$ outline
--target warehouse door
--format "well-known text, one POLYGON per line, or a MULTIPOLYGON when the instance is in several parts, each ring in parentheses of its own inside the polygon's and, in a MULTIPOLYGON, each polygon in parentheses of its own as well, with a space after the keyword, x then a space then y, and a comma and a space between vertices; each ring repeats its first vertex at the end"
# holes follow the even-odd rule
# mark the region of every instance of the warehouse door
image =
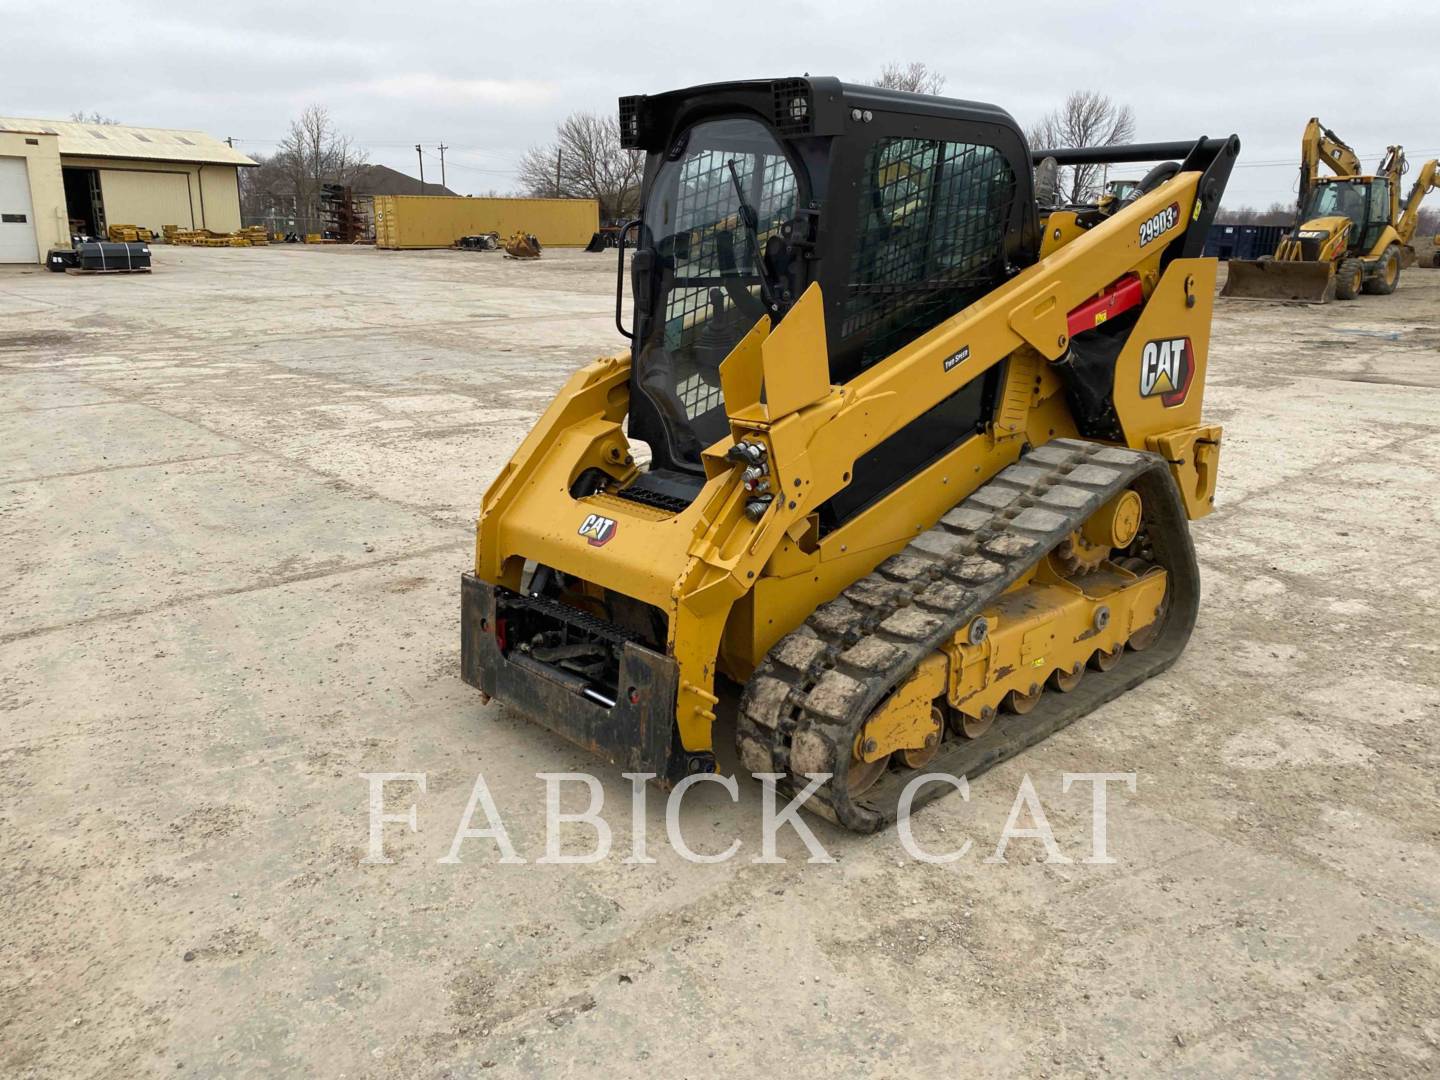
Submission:
POLYGON ((41 259, 37 246, 26 159, 17 157, 0 157, 0 263, 37 263, 41 259))
POLYGON ((98 171, 94 169, 65 166, 62 170, 71 235, 80 235, 103 238, 106 232, 98 171))
POLYGON ((195 228, 197 215, 192 207, 189 173, 164 171, 101 169, 100 174, 105 219, 109 227, 122 224, 148 228, 158 235, 166 224, 188 229, 195 228))

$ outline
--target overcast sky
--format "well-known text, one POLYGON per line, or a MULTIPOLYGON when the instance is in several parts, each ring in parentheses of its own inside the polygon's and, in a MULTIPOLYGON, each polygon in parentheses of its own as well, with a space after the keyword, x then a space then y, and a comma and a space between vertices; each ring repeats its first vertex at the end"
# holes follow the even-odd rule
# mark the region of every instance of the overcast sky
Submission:
POLYGON ((137 125, 202 129, 248 152, 269 153, 302 107, 319 102, 379 162, 415 174, 417 140, 426 148, 426 180, 439 179, 438 143, 446 142, 448 185, 465 194, 512 188, 516 157, 529 145, 545 141, 556 120, 577 109, 613 113, 617 96, 725 79, 816 73, 865 82, 889 60, 924 61, 947 76, 946 94, 998 103, 1027 125, 1077 87, 1100 90, 1135 108, 1140 141, 1239 133, 1244 147, 1225 202, 1261 205, 1293 198, 1299 138, 1308 116, 1318 115, 1373 165, 1388 142, 1402 142, 1414 164, 1440 154, 1440 3, 1214 1, 1203 3, 1156 0, 978 3, 942 0, 625 3, 609 0, 473 3, 270 0, 155 0, 0 0, 0 114, 62 119, 75 110, 95 110, 137 125), (1340 76, 1327 85, 1315 72, 1340 76))

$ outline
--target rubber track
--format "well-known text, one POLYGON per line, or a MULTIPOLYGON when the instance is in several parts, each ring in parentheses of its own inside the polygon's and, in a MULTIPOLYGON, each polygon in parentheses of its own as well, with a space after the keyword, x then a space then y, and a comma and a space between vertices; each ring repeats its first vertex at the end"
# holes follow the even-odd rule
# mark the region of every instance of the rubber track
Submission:
MULTIPOLYGON (((1049 692, 1027 716, 1000 714, 985 735, 971 741, 947 732, 939 753, 924 772, 974 776, 1044 738, 1132 686, 1168 668, 1185 648, 1198 608, 1198 574, 1186 516, 1166 462, 1154 454, 1075 439, 1059 439, 1032 450, 954 507, 933 527, 825 604, 771 649, 747 685, 741 700, 736 736, 741 763, 752 772, 785 773, 792 792, 804 789, 807 773, 832 773, 841 784, 825 783, 805 806, 852 830, 869 833, 895 821, 900 792, 916 772, 894 769, 856 801, 844 789, 854 740, 873 710, 920 662, 989 605, 1108 500, 1129 486, 1139 491, 1145 507, 1138 546, 1169 573, 1169 601, 1159 639, 1144 653, 1127 652, 1110 672, 1089 671, 1073 693, 1049 692)), ((915 806, 953 790, 949 784, 930 783, 919 789, 915 806)))

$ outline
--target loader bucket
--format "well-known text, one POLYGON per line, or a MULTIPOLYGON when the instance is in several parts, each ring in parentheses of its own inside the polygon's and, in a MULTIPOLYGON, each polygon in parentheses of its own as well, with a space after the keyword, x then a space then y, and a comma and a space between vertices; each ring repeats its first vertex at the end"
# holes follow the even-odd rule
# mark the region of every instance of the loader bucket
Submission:
POLYGON ((503 245, 506 255, 513 259, 535 259, 541 256, 540 242, 532 235, 521 231, 513 234, 503 245))
POLYGON ((1227 279, 1220 296, 1227 298, 1320 304, 1330 302, 1335 296, 1334 266, 1330 263, 1318 261, 1230 260, 1227 264, 1227 279))

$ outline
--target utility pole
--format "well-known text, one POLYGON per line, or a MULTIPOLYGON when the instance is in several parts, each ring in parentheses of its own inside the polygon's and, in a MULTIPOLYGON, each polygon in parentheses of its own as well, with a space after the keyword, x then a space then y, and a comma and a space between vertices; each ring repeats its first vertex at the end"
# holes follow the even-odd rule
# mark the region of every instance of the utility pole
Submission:
POLYGON ((233 137, 227 137, 225 141, 229 147, 233 149, 233 137))
POLYGON ((420 194, 424 194, 423 156, 421 144, 416 143, 415 148, 417 155, 417 159, 419 162, 419 174, 420 194))
POLYGON ((441 187, 446 186, 445 161, 445 152, 448 148, 445 144, 441 143, 438 147, 440 156, 441 176, 441 187))
POLYGON ((563 157, 563 150, 557 147, 557 154, 555 184, 555 197, 559 199, 561 192, 561 165, 563 157))

